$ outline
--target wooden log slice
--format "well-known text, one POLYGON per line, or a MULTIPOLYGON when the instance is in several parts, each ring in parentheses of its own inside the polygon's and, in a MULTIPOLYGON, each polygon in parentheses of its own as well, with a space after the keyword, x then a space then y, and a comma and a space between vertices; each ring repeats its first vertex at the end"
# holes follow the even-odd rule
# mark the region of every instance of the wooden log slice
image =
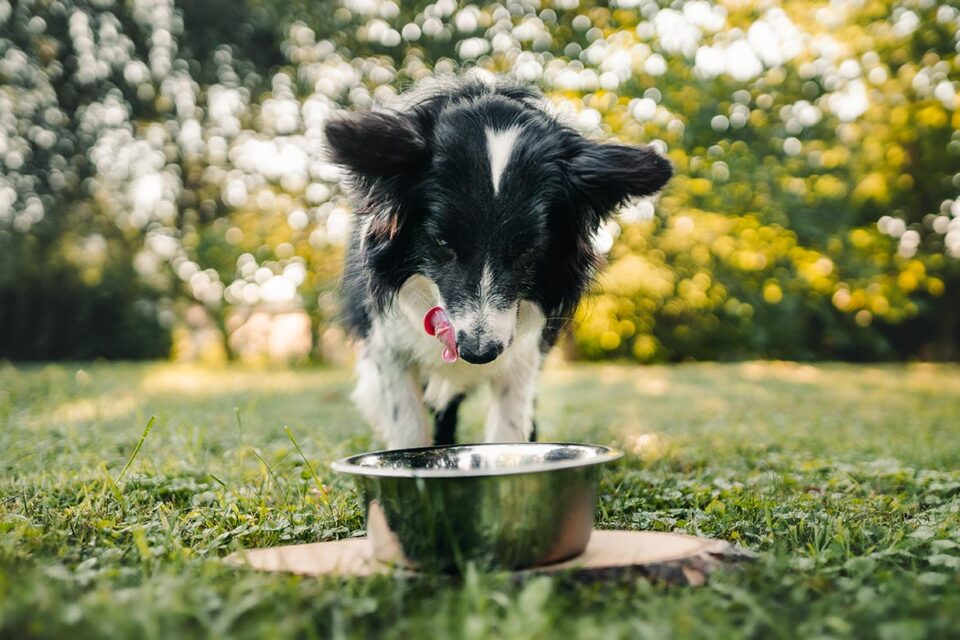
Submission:
MULTIPOLYGON (((623 577, 640 576, 671 584, 698 586, 703 584, 710 573, 730 563, 754 558, 753 553, 724 541, 673 533, 621 531, 594 531, 584 554, 560 563, 516 571, 517 576, 561 573, 574 575, 577 579, 604 580, 623 577)), ((270 572, 284 572, 312 576, 362 577, 398 571, 408 571, 373 560, 370 543, 364 537, 343 540, 240 551, 227 556, 225 560, 228 564, 270 572)))

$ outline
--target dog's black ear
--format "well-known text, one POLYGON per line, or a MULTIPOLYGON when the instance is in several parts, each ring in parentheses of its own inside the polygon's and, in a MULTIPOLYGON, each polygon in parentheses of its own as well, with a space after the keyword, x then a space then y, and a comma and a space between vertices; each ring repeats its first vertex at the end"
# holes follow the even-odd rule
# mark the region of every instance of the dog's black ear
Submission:
POLYGON ((591 213, 597 223, 610 214, 630 197, 650 195, 659 191, 673 174, 672 164, 649 147, 643 147, 587 142, 569 162, 568 169, 576 200, 591 213))
POLYGON ((379 111, 367 111, 332 117, 325 125, 325 133, 330 157, 333 162, 343 166, 358 176, 373 178, 379 178, 406 175, 420 169, 429 156, 429 144, 412 117, 397 112, 379 111))

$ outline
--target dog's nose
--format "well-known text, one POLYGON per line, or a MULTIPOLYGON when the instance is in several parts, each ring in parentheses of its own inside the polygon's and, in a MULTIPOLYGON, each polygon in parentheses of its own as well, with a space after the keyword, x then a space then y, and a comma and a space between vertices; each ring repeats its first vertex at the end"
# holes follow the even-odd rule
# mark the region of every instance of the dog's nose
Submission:
POLYGON ((480 337, 470 336, 463 332, 458 332, 458 346, 460 357, 467 362, 473 364, 485 364, 493 361, 503 352, 504 348, 501 342, 485 342, 481 345, 480 337))

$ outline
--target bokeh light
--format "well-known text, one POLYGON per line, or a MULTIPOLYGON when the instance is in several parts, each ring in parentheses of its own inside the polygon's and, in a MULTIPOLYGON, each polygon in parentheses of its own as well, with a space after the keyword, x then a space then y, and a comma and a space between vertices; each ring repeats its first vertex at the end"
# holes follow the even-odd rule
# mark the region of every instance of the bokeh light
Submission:
MULTIPOLYGON (((402 92, 449 74, 502 75, 540 86, 557 114, 586 135, 652 145, 671 159, 678 175, 660 197, 631 202, 597 232, 595 244, 609 259, 597 288, 577 314, 569 351, 590 358, 624 357, 642 361, 760 356, 803 358, 956 357, 960 250, 960 53, 960 9, 930 0, 867 0, 858 3, 616 0, 609 2, 526 0, 487 4, 345 0, 332 11, 289 0, 253 2, 155 0, 27 3, 0 0, 0 328, 11 356, 83 355, 84 333, 98 331, 92 299, 99 292, 115 302, 117 350, 89 355, 157 355, 169 348, 143 335, 173 329, 182 355, 204 351, 189 343, 198 325, 228 354, 250 351, 229 335, 276 316, 278 332, 305 331, 314 357, 334 316, 339 267, 352 216, 339 171, 324 158, 323 123, 339 108, 389 108, 402 92), (63 306, 90 322, 67 332, 61 319, 63 306), (52 328, 47 336, 23 337, 46 321, 52 328)), ((303 355, 303 339, 290 349, 303 355)))

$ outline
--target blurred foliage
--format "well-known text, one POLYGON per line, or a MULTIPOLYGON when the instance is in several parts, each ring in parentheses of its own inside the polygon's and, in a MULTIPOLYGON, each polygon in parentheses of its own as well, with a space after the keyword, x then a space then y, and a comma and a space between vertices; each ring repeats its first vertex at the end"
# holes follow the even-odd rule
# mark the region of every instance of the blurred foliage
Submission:
POLYGON ((589 136, 655 145, 673 160, 678 174, 658 200, 631 203, 597 234, 610 262, 577 316, 569 347, 584 358, 626 357, 642 361, 762 356, 793 358, 957 358, 960 329, 960 120, 956 91, 960 73, 960 10, 931 0, 865 0, 859 3, 797 2, 514 1, 489 5, 385 1, 219 0, 0 0, 0 355, 20 357, 155 356, 167 350, 167 333, 197 307, 226 335, 234 316, 256 308, 304 308, 321 336, 335 317, 337 280, 350 207, 323 152, 322 122, 336 109, 389 105, 399 92, 449 73, 503 74, 540 86, 561 115, 589 136))

